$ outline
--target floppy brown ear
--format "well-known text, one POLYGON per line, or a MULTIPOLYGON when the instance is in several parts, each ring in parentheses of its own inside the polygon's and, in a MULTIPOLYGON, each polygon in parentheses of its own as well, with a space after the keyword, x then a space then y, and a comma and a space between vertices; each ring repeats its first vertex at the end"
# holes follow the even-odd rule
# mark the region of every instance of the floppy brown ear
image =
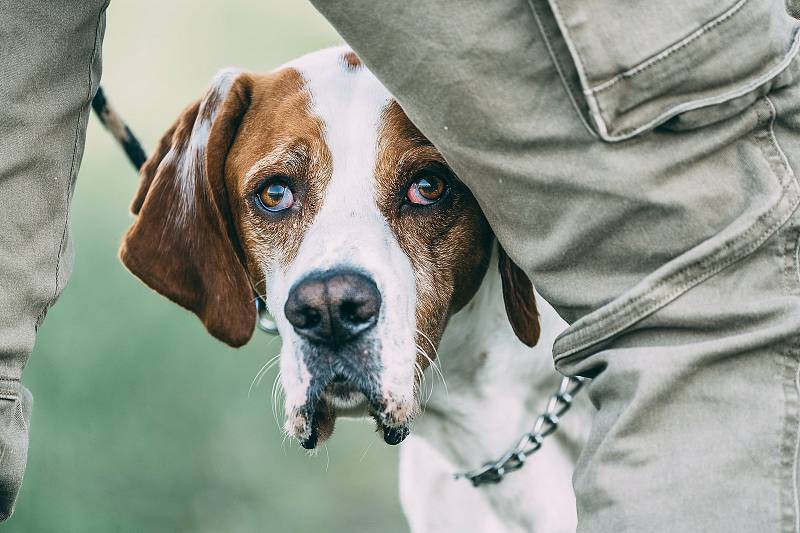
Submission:
POLYGON ((540 329, 539 314, 536 306, 534 290, 532 284, 524 271, 517 266, 507 255, 502 246, 498 244, 499 269, 502 283, 502 290, 506 312, 514 333, 523 343, 531 347, 535 346, 540 336, 540 329))
POLYGON ((237 71, 227 70, 219 73, 202 99, 185 109, 161 140, 155 152, 142 167, 140 186, 130 209, 138 217, 125 236, 120 249, 121 260, 130 271, 153 289, 196 314, 211 334, 229 345, 239 346, 247 342, 252 335, 256 318, 251 285, 244 264, 244 258, 231 216, 224 176, 225 160, 242 117, 249 104, 253 78, 237 71))

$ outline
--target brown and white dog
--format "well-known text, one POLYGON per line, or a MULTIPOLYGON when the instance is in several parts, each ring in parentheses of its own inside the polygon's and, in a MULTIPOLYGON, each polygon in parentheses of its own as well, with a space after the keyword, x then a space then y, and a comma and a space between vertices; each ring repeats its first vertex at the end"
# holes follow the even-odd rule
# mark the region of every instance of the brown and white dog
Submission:
POLYGON ((588 407, 578 404, 559 433, 548 441, 525 468, 498 485, 479 489, 453 478, 454 471, 473 468, 501 454, 531 425, 560 380, 549 359, 552 342, 565 325, 548 304, 540 299, 538 312, 529 278, 501 250, 474 197, 452 172, 441 155, 407 118, 399 105, 350 50, 338 48, 313 53, 266 74, 222 70, 203 97, 183 111, 142 169, 141 182, 132 209, 137 216, 120 249, 125 266, 152 288, 198 315, 211 334, 234 347, 249 341, 256 321, 254 292, 264 297, 282 336, 280 367, 285 394, 286 431, 311 450, 331 436, 337 416, 373 416, 387 443, 398 444, 414 429, 401 451, 401 494, 403 506, 413 531, 569 531, 575 529, 575 506, 569 477, 587 426, 588 407), (446 375, 448 385, 423 395, 424 384, 437 378, 431 371, 446 375))

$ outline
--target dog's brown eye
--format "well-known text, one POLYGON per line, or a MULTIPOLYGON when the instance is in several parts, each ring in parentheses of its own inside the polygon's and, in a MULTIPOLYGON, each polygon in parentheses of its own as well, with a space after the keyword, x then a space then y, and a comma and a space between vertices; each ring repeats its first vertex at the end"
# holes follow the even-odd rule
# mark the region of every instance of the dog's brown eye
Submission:
POLYGON ((258 194, 258 198, 261 204, 266 210, 274 212, 281 211, 290 208, 294 202, 293 194, 291 190, 286 184, 279 182, 274 182, 264 186, 258 194))
POLYGON ((432 175, 421 177, 412 183, 407 192, 407 198, 411 203, 419 205, 429 205, 435 203, 444 195, 447 190, 447 183, 441 178, 432 175))

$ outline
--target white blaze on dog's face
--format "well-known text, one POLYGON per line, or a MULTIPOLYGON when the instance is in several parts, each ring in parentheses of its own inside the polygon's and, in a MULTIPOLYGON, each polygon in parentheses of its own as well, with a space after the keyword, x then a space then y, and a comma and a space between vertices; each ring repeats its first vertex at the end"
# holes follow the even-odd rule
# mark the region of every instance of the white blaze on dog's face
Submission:
MULTIPOLYGON (((417 409, 416 391, 422 371, 428 366, 449 317, 472 299, 487 269, 494 237, 473 196, 454 176, 439 153, 411 123, 394 100, 351 51, 339 48, 313 53, 265 75, 222 73, 201 102, 186 109, 147 163, 133 210, 140 216, 127 235, 121 253, 124 263, 150 286, 198 314, 212 334, 234 346, 247 342, 254 324, 252 287, 264 296, 283 338, 280 367, 286 395, 286 430, 310 449, 331 435, 337 414, 372 414, 388 442, 401 442, 417 409)), ((518 335, 531 345, 537 335, 533 302, 524 299, 509 312, 518 335)), ((520 274, 508 260, 500 265, 504 281, 520 274)), ((525 288, 525 275, 510 286, 525 288)))
MULTIPOLYGON (((329 156, 329 176, 307 187, 316 189, 321 198, 319 212, 305 229, 297 254, 284 267, 278 254, 265 267, 267 306, 272 310, 282 336, 281 373, 286 396, 286 429, 309 448, 331 433, 336 412, 369 406, 385 427, 396 427, 409 421, 414 403, 415 365, 415 274, 408 256, 403 252, 378 204, 376 166, 384 112, 392 100, 382 85, 351 56, 329 52, 309 55, 287 66, 298 71, 309 99, 308 113, 321 123, 322 141, 329 156), (337 284, 345 291, 354 291, 354 300, 338 300, 319 302, 330 306, 368 305, 360 299, 371 297, 360 293, 373 291, 371 309, 363 322, 335 316, 340 313, 333 308, 331 319, 310 318, 334 323, 315 341, 290 322, 286 314, 289 291, 320 275, 335 276, 327 281, 312 284, 324 291, 337 284), (335 330, 360 329, 350 338, 337 341, 327 337, 350 337, 351 333, 340 333, 335 330), (337 329, 336 321, 346 324, 337 329)), ((316 307, 305 313, 318 314, 316 307)))

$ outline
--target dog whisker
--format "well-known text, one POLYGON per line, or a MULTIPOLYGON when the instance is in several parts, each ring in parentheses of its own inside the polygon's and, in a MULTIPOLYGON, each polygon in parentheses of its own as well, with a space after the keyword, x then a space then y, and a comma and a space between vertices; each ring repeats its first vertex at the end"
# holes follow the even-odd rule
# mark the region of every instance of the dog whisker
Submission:
POLYGON ((437 348, 428 335, 427 335, 419 329, 415 327, 415 331, 425 339, 430 345, 433 350, 435 358, 439 361, 439 354, 437 348))
POLYGON ((359 459, 359 463, 362 463, 365 458, 367 454, 370 450, 372 446, 372 445, 377 441, 373 439, 372 441, 371 439, 361 455, 359 459))
POLYGON ((423 398, 425 399, 420 401, 421 407, 421 414, 425 414, 424 413, 433 393, 433 383, 428 389, 427 397, 425 394, 425 385, 427 384, 426 377, 422 368, 418 361, 415 360, 414 367, 415 365, 415 373, 420 377, 419 384, 415 383, 414 387, 415 391, 419 398, 423 398))
POLYGON ((248 281, 250 285, 253 290, 254 296, 251 301, 253 304, 259 298, 266 302, 266 297, 260 294, 256 286, 266 282, 267 276, 265 275, 262 279, 255 284, 248 276, 248 281))
POLYGON ((266 369, 261 373, 256 382, 256 386, 259 386, 261 381, 266 373, 278 364, 280 358, 280 354, 278 354, 268 361, 269 362, 265 365, 266 369))
POLYGON ((432 360, 424 349, 417 344, 417 348, 423 352, 423 354, 434 368, 439 374, 444 385, 447 397, 449 402, 449 392, 443 373, 441 366, 441 359, 437 349, 431 338, 418 328, 414 330, 429 343, 434 353, 435 358, 432 360))
POLYGON ((247 396, 249 398, 254 387, 259 385, 263 377, 277 362, 281 354, 278 354, 272 358, 265 363, 259 370, 253 378, 249 387, 247 396))
POLYGON ((444 387, 446 396, 449 402, 449 390, 445 378, 441 369, 437 364, 422 348, 417 345, 417 352, 425 358, 429 362, 430 368, 431 366, 441 380, 444 387))
POLYGON ((281 428, 278 412, 278 405, 279 401, 278 397, 282 390, 282 385, 280 381, 281 375, 282 375, 279 369, 274 380, 272 387, 271 396, 273 417, 277 425, 281 428))

